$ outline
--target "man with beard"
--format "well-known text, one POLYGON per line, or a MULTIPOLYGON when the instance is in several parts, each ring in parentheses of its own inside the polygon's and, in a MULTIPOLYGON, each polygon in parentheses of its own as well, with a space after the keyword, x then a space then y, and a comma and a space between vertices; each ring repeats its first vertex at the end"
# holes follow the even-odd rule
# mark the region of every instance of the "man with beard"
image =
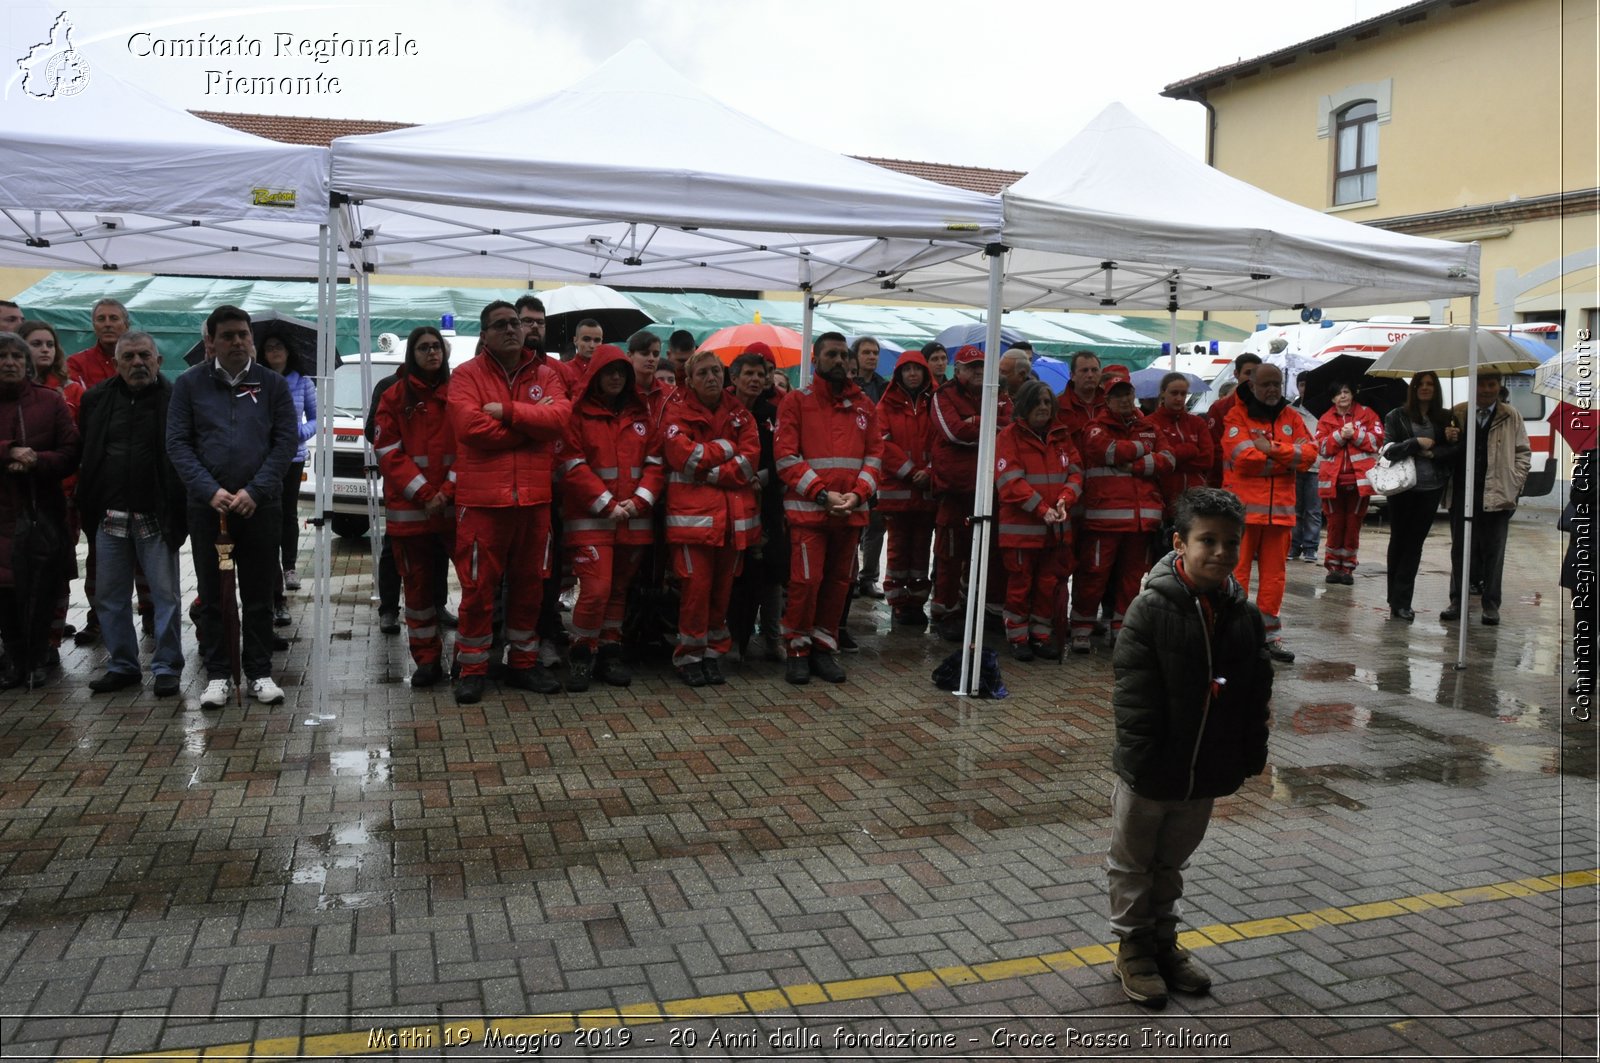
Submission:
POLYGON ((1269 654, 1277 661, 1292 662, 1295 655, 1282 642, 1280 611, 1284 593, 1288 542, 1296 521, 1296 475, 1310 468, 1317 458, 1316 445, 1298 412, 1282 399, 1282 371, 1273 365, 1257 365, 1247 387, 1240 385, 1241 400, 1226 414, 1223 425, 1222 454, 1225 464, 1223 486, 1238 496, 1245 505, 1246 528, 1235 576, 1247 596, 1249 592, 1252 562, 1257 566, 1259 576, 1256 603, 1263 616, 1269 654))
MULTIPOLYGON (((1253 374, 1262 362, 1260 357, 1252 353, 1243 353, 1236 358, 1233 367, 1234 391, 1221 397, 1207 410, 1205 417, 1214 441, 1220 449, 1224 430, 1224 422, 1228 412, 1244 400, 1244 393, 1248 391, 1253 374)), ((1213 467, 1212 475, 1208 482, 1211 486, 1221 485, 1224 461, 1213 467)))
POLYGON ((775 468, 787 489, 784 504, 791 530, 790 600, 782 621, 788 652, 787 682, 805 685, 813 673, 828 682, 844 682, 847 676, 834 657, 838 646, 838 622, 844 610, 861 529, 867 524, 867 501, 877 492, 881 478, 883 444, 873 404, 848 377, 846 340, 841 333, 827 332, 817 336, 812 346, 816 377, 809 386, 789 393, 780 408, 775 445, 775 468))

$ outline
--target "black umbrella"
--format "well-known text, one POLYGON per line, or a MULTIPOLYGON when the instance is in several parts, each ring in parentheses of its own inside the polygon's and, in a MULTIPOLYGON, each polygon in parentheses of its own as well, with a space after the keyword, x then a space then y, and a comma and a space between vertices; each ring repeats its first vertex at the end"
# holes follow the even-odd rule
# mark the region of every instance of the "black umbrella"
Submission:
POLYGON ((1355 355, 1338 355, 1304 374, 1301 404, 1319 418, 1333 405, 1334 386, 1346 383, 1353 388, 1355 402, 1373 410, 1381 420, 1390 410, 1404 404, 1408 385, 1401 379, 1368 376, 1367 372, 1376 359, 1355 355))
MULTIPOLYGON (((297 366, 302 376, 315 377, 317 373, 317 330, 314 324, 270 310, 251 312, 251 329, 257 357, 259 360, 266 335, 270 332, 275 333, 285 340, 290 350, 290 366, 297 366)), ((196 342, 184 356, 184 361, 191 366, 199 364, 205 357, 203 340, 196 342)))
POLYGON ((580 322, 590 318, 601 326, 604 342, 624 348, 631 335, 654 321, 648 315, 636 309, 626 308, 599 308, 547 314, 544 347, 546 351, 564 355, 572 349, 575 332, 580 322))

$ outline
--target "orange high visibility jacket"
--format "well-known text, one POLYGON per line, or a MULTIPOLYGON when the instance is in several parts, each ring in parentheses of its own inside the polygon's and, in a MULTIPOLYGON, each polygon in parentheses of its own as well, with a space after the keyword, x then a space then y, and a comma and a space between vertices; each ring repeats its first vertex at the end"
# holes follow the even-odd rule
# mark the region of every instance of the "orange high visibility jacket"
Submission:
POLYGON ((454 520, 455 437, 447 415, 449 380, 436 386, 407 376, 386 389, 376 411, 374 448, 382 475, 388 534, 396 536, 418 535, 445 530, 454 520), (423 506, 438 493, 446 498, 446 508, 430 520, 423 506))
POLYGON ((1083 431, 1081 453, 1085 467, 1085 497, 1084 526, 1090 530, 1105 532, 1153 531, 1159 527, 1165 510, 1159 479, 1175 470, 1177 462, 1154 425, 1136 410, 1126 421, 1108 408, 1103 408, 1083 431))
POLYGON ((631 365, 625 353, 613 346, 603 345, 590 363, 589 372, 557 450, 565 541, 572 545, 645 545, 653 541, 651 511, 662 497, 666 476, 662 457, 653 449, 648 405, 631 384, 631 365), (601 399, 592 386, 604 368, 618 362, 628 367, 630 378, 624 388, 625 401, 616 409, 601 399), (633 501, 637 514, 623 523, 609 517, 617 503, 633 501))
POLYGON ((1068 429, 1057 420, 1041 438, 1023 422, 1014 421, 996 437, 996 487, 999 499, 998 545, 1004 549, 1026 549, 1071 544, 1071 521, 1047 527, 1041 514, 1063 500, 1069 510, 1083 494, 1083 475, 1079 456, 1068 429))
POLYGON ((754 415, 730 394, 723 394, 716 409, 707 408, 690 388, 679 387, 665 406, 657 445, 668 470, 666 532, 667 542, 719 546, 731 541, 741 550, 759 540, 759 505, 757 469, 760 459, 760 441, 754 415))
POLYGON ((868 500, 878 492, 882 477, 883 438, 873 403, 857 385, 849 381, 837 392, 825 379, 815 377, 809 386, 789 392, 780 404, 774 443, 775 469, 785 485, 784 511, 791 526, 820 527, 842 519, 851 526, 865 526, 868 522, 868 500), (823 492, 855 493, 861 501, 846 518, 832 517, 818 500, 823 492))
POLYGON ((1298 473, 1308 470, 1317 459, 1316 446, 1298 410, 1284 403, 1272 422, 1252 420, 1247 403, 1239 402, 1224 417, 1221 447, 1225 464, 1223 486, 1237 495, 1244 504, 1247 524, 1293 526, 1296 522, 1295 478, 1298 473), (1267 440, 1271 446, 1265 452, 1255 445, 1256 438, 1267 440))
POLYGON ((1384 429, 1374 410, 1353 402, 1348 415, 1340 415, 1336 407, 1331 407, 1318 421, 1316 438, 1321 459, 1318 468, 1318 493, 1321 498, 1336 497, 1341 472, 1347 464, 1356 476, 1355 486, 1360 496, 1370 496, 1375 493, 1368 479, 1368 472, 1375 464, 1384 440, 1384 429), (1355 431, 1347 441, 1341 436, 1344 424, 1351 424, 1355 431))

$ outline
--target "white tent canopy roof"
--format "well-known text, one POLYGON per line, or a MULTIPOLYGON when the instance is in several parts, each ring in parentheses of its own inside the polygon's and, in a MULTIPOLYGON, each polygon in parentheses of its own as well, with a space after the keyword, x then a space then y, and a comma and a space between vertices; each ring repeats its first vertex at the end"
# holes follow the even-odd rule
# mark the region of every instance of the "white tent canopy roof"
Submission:
POLYGON ((27 94, 14 82, 0 108, 0 265, 66 269, 204 272, 219 275, 316 275, 316 225, 327 219, 327 149, 274 142, 205 121, 96 69, 80 93, 41 98, 27 94))
POLYGON ((910 177, 789 138, 706 95, 642 43, 636 41, 566 90, 486 115, 333 141, 332 188, 355 201, 349 213, 353 251, 375 271, 501 276, 676 287, 795 288, 808 277, 818 288, 875 277, 877 273, 965 253, 999 237, 1001 204, 994 198, 910 177), (959 241, 962 247, 936 248, 931 241, 959 241), (620 146, 610 153, 601 147, 608 137, 620 146))
MULTIPOLYGON (((1172 300, 1185 310, 1259 309, 1302 306, 1347 306, 1471 295, 1478 290, 1479 255, 1477 246, 1409 236, 1354 223, 1278 198, 1208 166, 1171 144, 1120 104, 1112 104, 1055 154, 1004 192, 1004 242, 1013 249, 1007 261, 1006 304, 1010 307, 1165 309, 1172 300)), ((929 297, 983 304, 988 267, 972 257, 896 278, 895 297, 929 297)), ((889 294, 863 285, 852 294, 889 294)))

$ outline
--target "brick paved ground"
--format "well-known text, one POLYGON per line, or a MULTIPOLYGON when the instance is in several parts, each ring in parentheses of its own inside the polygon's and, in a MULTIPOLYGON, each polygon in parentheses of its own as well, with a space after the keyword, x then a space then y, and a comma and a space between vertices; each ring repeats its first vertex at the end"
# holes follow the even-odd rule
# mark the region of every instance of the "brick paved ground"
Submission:
POLYGON ((0 1041, 4 1055, 102 1056, 233 1045, 282 1054, 362 1054, 367 1032, 557 1012, 566 1051, 747 1058, 773 1054, 1025 1054, 1042 1051, 998 1033, 1054 1035, 1053 1053, 1462 1055, 1594 1054, 1598 920, 1592 879, 1515 886, 1515 881, 1597 868, 1595 728, 1564 711, 1557 536, 1548 526, 1514 526, 1503 627, 1471 629, 1472 669, 1453 672, 1454 641, 1439 622, 1448 537, 1434 533, 1413 626, 1385 621, 1381 529, 1369 528, 1355 588, 1326 587, 1319 568, 1291 565, 1286 631, 1301 660, 1279 670, 1270 771, 1224 802, 1189 875, 1188 919, 1218 988, 1152 1015, 1124 1002, 1103 955, 1110 728, 1106 655, 1004 668, 1013 696, 1002 702, 955 700, 926 681, 947 648, 933 637, 888 632, 882 609, 857 613, 865 647, 844 686, 786 687, 777 664, 745 664, 721 690, 690 692, 651 670, 627 690, 548 698, 492 694, 479 707, 409 690, 403 639, 377 635, 360 551, 338 547, 330 714, 317 720, 303 698, 312 630, 307 605, 280 673, 290 704, 201 713, 192 658, 183 705, 141 692, 90 698, 82 684, 102 667, 100 650, 69 650, 64 680, 40 692, 0 695, 0 1041), (835 1027, 882 1038, 887 1030, 955 1035, 954 1046, 902 1050, 835 1042, 835 1027), (620 1025, 596 1046, 574 1044, 572 1014, 620 1025), (662 1008, 724 1017, 651 1023, 662 1008))

